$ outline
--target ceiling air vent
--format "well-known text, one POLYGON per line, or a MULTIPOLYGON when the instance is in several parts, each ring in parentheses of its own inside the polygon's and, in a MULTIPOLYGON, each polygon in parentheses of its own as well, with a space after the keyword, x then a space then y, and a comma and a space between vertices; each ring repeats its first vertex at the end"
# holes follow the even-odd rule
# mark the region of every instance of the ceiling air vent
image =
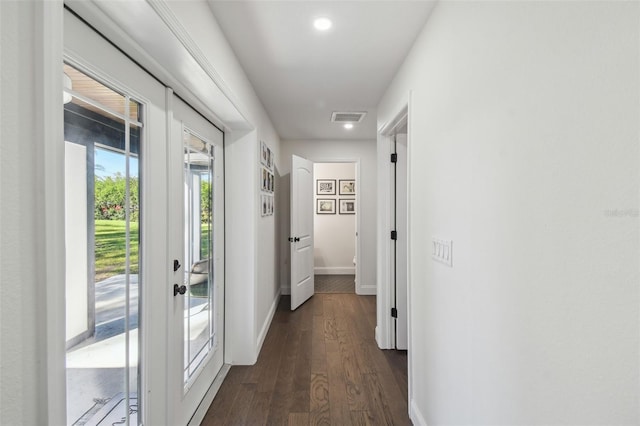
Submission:
POLYGON ((357 123, 361 122, 367 113, 365 112, 333 112, 331 118, 331 122, 344 123, 357 123))

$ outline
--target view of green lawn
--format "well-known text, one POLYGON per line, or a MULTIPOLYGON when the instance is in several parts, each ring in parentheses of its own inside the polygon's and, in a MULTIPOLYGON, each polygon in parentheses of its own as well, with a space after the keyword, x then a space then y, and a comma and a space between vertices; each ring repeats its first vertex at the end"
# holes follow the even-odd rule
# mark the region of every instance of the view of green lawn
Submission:
MULTIPOLYGON (((125 273, 126 242, 126 222, 123 220, 95 220, 95 282, 103 280, 112 276, 125 273)), ((131 268, 130 273, 138 273, 138 222, 130 222, 130 260, 131 268)))
MULTIPOLYGON (((112 276, 125 273, 125 267, 126 249, 125 240, 126 232, 124 220, 95 220, 95 278, 96 282, 106 279, 112 276)), ((138 274, 138 242, 139 238, 137 222, 130 222, 130 260, 131 268, 130 273, 138 274)), ((208 251, 208 240, 207 235, 209 227, 208 224, 203 224, 201 231, 201 252, 204 256, 208 251)))

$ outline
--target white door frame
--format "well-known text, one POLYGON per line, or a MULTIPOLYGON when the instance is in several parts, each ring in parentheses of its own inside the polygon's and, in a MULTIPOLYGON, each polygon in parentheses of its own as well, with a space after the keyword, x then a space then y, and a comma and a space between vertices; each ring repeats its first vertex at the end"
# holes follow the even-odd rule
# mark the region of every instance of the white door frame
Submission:
MULTIPOLYGON (((396 109, 397 113, 392 120, 380 127, 378 131, 377 143, 378 159, 378 257, 377 284, 377 316, 376 341, 381 349, 393 349, 393 320, 391 316, 391 310, 393 298, 393 266, 391 261, 393 244, 389 234, 392 229, 392 219, 391 210, 393 206, 391 181, 393 176, 390 158, 393 142, 393 133, 400 123, 409 116, 409 99, 396 109)), ((407 140, 408 150, 407 155, 409 159, 410 133, 408 122, 407 140)), ((410 280, 408 277, 408 292, 410 280)))
MULTIPOLYGON (((391 215, 395 224, 395 229, 397 233, 397 239, 391 242, 393 254, 391 263, 393 275, 392 285, 395 289, 395 306, 397 310, 395 321, 394 343, 397 350, 407 350, 408 330, 408 299, 407 295, 408 251, 408 197, 407 186, 408 180, 407 167, 408 163, 407 148, 407 135, 400 129, 395 132, 394 142, 396 157, 396 161, 391 180, 394 200, 391 204, 391 215)), ((400 127, 407 126, 406 119, 400 127)))
POLYGON ((64 201, 65 186, 64 177, 65 164, 64 141, 63 104, 62 100, 63 84, 59 77, 63 56, 63 0, 55 0, 46 2, 33 2, 37 19, 30 23, 21 22, 21 25, 33 25, 35 52, 32 52, 36 65, 34 69, 38 88, 36 93, 40 96, 39 111, 43 120, 40 131, 42 151, 39 157, 42 163, 42 172, 41 183, 44 189, 44 205, 48 205, 48 213, 41 225, 46 242, 44 252, 46 285, 40 294, 36 295, 39 305, 45 307, 45 317, 38 319, 38 324, 46 328, 45 350, 40 352, 46 356, 43 371, 39 377, 46 381, 46 386, 41 386, 41 396, 35 403, 34 409, 41 413, 46 413, 46 420, 51 424, 66 424, 66 403, 65 292, 65 224, 64 201))
MULTIPOLYGON (((407 119, 407 209, 408 213, 407 224, 407 300, 411 300, 412 287, 411 266, 411 240, 412 218, 410 213, 411 197, 411 152, 412 140, 411 133, 412 93, 410 90, 404 99, 400 101, 398 106, 395 110, 394 118, 379 126, 377 138, 378 172, 378 217, 377 272, 377 323, 375 333, 376 341, 380 349, 392 349, 394 345, 394 338, 393 319, 391 315, 391 310, 393 298, 393 269, 391 261, 392 249, 392 242, 390 238, 390 232, 392 228, 391 216, 392 202, 392 170, 390 158, 394 132, 403 121, 407 119)), ((412 401, 412 335, 411 304, 407 302, 408 360, 408 399, 412 401)))
MULTIPOLYGON (((378 294, 377 309, 376 341, 380 349, 393 349, 393 319, 390 314, 393 300, 393 268, 391 262, 392 250, 393 246, 390 235, 392 225, 391 221, 392 195, 391 181, 392 171, 390 158, 394 132, 400 123, 407 118, 407 153, 408 163, 410 163, 411 137, 410 107, 411 91, 397 109, 393 119, 379 127, 378 132, 378 252, 377 288, 378 294)), ((407 299, 410 299, 411 276, 407 275, 407 299)), ((411 180, 407 177, 407 194, 410 190, 411 180)), ((407 164, 407 176, 410 176, 410 164, 407 164)), ((406 229, 411 230, 410 217, 406 229)), ((407 263, 409 263, 410 253, 407 254, 407 263)), ((410 320, 408 331, 411 337, 410 320)), ((408 238, 412 238, 409 231, 408 238)), ((411 318, 408 311, 407 317, 411 318)))

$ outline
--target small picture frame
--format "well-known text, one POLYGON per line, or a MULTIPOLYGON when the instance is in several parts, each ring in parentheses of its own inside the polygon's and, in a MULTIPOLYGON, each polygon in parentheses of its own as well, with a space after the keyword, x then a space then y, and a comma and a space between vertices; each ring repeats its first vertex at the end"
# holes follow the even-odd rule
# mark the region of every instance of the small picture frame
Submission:
POLYGON ((260 182, 260 187, 262 191, 268 191, 269 183, 269 172, 265 167, 261 167, 260 182))
POLYGON ((267 154, 268 152, 267 159, 267 167, 269 170, 273 170, 273 155, 272 151, 268 148, 267 149, 267 154))
POLYGON ((356 200, 354 199, 340 199, 339 202, 339 212, 341 215, 348 214, 355 214, 356 212, 356 200))
POLYGON ((259 178, 260 180, 260 190, 267 192, 274 193, 275 189, 275 175, 266 168, 261 166, 260 170, 261 170, 259 178))
POLYGON ((335 187, 336 183, 336 179, 318 179, 316 182, 316 195, 336 195, 336 189, 335 187))
POLYGON ((261 212, 261 216, 263 217, 267 216, 268 208, 268 200, 266 195, 265 194, 261 194, 261 207, 260 205, 261 212))
POLYGON ((316 199, 316 214, 336 214, 336 204, 335 206, 336 200, 334 199, 316 199))
POLYGON ((261 164, 265 166, 268 170, 272 171, 273 169, 274 157, 272 152, 264 141, 260 141, 260 160, 261 164))
POLYGON ((262 217, 274 215, 274 198, 272 195, 268 194, 261 194, 260 201, 261 199, 261 204, 260 208, 262 217))
POLYGON ((266 167, 268 163, 268 148, 265 142, 261 141, 260 144, 260 162, 266 167))
POLYGON ((343 179, 339 180, 339 195, 356 195, 356 193, 355 180, 341 180, 343 179))

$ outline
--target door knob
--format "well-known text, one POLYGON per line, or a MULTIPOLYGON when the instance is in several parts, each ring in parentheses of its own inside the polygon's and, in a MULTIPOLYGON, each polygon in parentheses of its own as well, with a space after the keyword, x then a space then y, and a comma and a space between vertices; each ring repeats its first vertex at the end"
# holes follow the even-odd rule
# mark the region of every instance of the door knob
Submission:
POLYGON ((174 296, 174 297, 178 295, 179 294, 184 295, 186 292, 186 287, 187 286, 183 285, 174 284, 173 290, 174 296))
POLYGON ((300 241, 300 238, 299 237, 295 237, 294 240, 294 242, 296 242, 300 241))

